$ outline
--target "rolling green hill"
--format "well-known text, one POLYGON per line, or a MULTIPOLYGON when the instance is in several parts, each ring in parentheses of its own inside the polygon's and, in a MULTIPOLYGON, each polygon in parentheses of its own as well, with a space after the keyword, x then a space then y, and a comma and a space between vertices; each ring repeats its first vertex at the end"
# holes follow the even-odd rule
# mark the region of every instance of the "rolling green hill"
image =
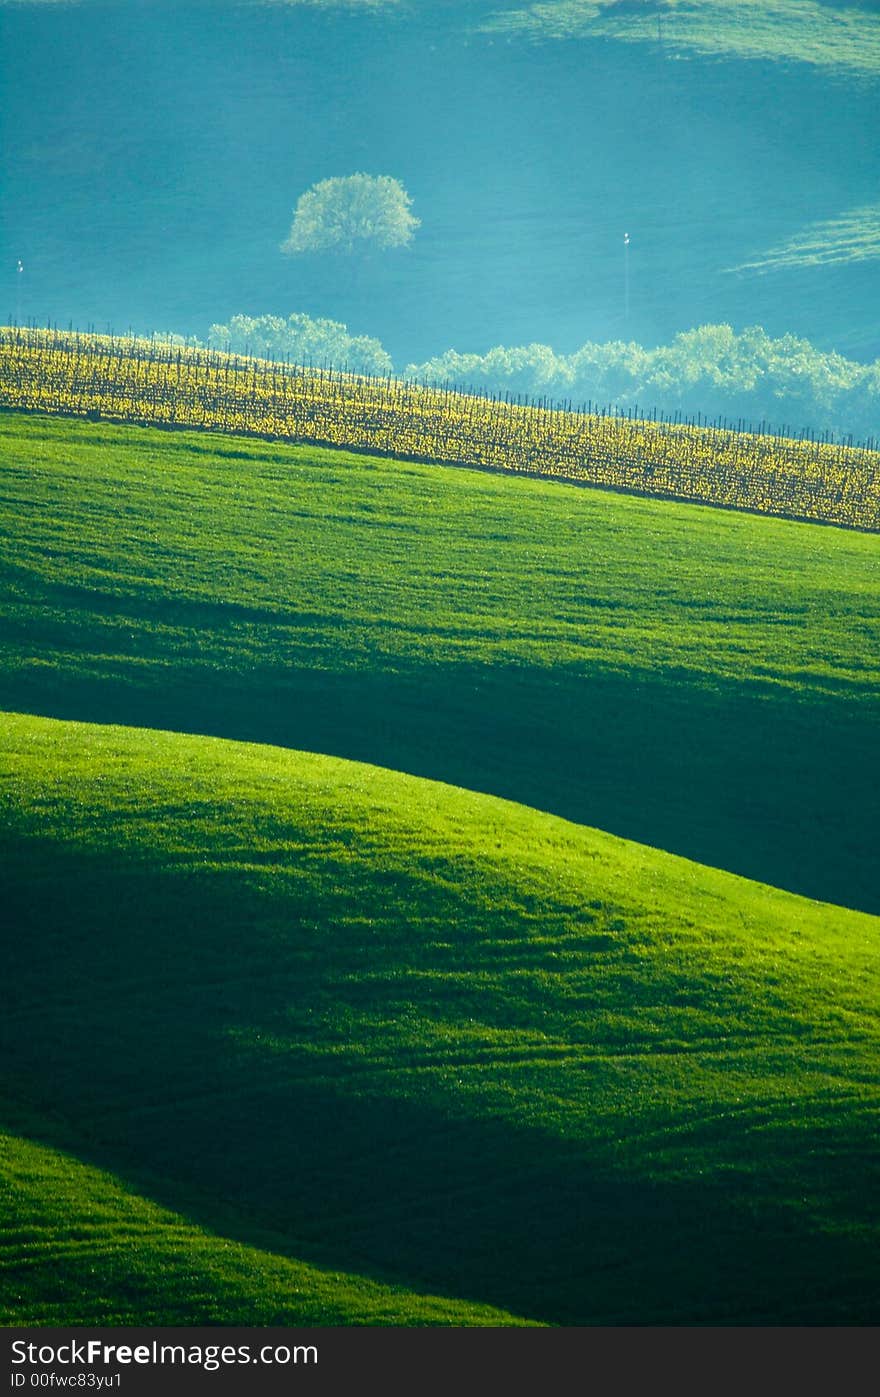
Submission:
POLYGON ((10 1282, 34 1314, 58 1315, 40 1253, 45 1230, 74 1281, 84 1255, 98 1270, 81 1303, 93 1323, 144 1305, 157 1320, 164 1315, 157 1294, 170 1246, 169 1313, 244 1312, 320 1315, 322 1278, 299 1271, 304 1300, 293 1300, 287 1257, 344 1276, 324 1315, 375 1320, 413 1307, 413 1323, 448 1319, 441 1305, 359 1289, 353 1275, 463 1301, 466 1322, 485 1322, 474 1301, 552 1323, 876 1323, 879 1275, 876 1227, 877 918, 804 900, 503 801, 338 759, 179 735, 5 715, 2 725, 4 906, 19 934, 7 953, 7 1006, 2 1022, 5 1124, 88 1162, 79 1167, 20 1145, 11 1156, 41 1227, 10 1282), (117 1250, 144 1235, 128 1299, 117 1300, 117 1250), (205 1233, 272 1252, 272 1258, 219 1247, 205 1233), (192 1246, 194 1271, 183 1283, 173 1258, 192 1246))
POLYGON ((482 790, 800 893, 873 912, 880 909, 874 838, 880 819, 877 709, 880 614, 876 538, 843 531, 439 467, 395 463, 300 447, 12 415, 0 417, 0 522, 5 542, 0 565, 0 708, 217 735, 330 753, 482 790))
POLYGON ((0 858, 4 872, 4 1011, 0 1019, 0 1121, 9 1245, 0 1257, 0 1314, 40 1323, 865 1324, 877 1322, 877 970, 878 541, 871 535, 497 475, 247 440, 7 414, 0 421, 0 858))
POLYGON ((872 1326, 880 1322, 880 861, 880 453, 877 444, 879 0, 203 0, 0 3, 4 217, 0 241, 0 943, 0 1325, 81 1326, 872 1326), (397 220, 362 215, 376 180, 397 202, 397 220))

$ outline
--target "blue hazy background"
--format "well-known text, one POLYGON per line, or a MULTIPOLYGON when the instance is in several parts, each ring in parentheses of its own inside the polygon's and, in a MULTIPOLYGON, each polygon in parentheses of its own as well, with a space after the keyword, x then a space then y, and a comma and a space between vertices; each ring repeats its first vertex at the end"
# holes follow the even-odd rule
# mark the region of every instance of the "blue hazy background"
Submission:
POLYGON ((443 3, 381 6, 140 0, 66 3, 0 3, 3 177, 0 246, 0 316, 137 331, 168 330, 204 337, 210 324, 238 313, 328 316, 381 340, 398 365, 451 348, 483 352, 493 345, 542 341, 567 354, 587 340, 628 339, 654 346, 691 327, 713 321, 797 336, 865 363, 880 356, 877 257, 737 271, 819 223, 879 203, 878 76, 813 63, 691 55, 669 45, 479 32, 481 19, 498 5, 443 3), (421 225, 411 246, 352 262, 336 255, 285 257, 280 253, 298 196, 317 180, 357 172, 392 175, 405 185, 421 225), (623 232, 629 232, 629 315, 625 315, 623 232))

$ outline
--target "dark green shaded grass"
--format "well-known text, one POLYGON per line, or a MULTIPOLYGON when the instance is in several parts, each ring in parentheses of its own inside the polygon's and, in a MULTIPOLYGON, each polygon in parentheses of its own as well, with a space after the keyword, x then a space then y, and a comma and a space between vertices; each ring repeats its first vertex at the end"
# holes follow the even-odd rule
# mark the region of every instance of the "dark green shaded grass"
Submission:
POLYGON ((497 1310, 417 1295, 336 1272, 327 1272, 213 1235, 124 1188, 117 1180, 60 1152, 8 1135, 0 1135, 0 1215, 4 1221, 0 1248, 0 1323, 7 1325, 165 1325, 319 1326, 328 1325, 505 1325, 519 1322, 497 1310))
POLYGON ((0 420, 0 522, 5 540, 0 569, 0 703, 11 709, 236 737, 334 753, 484 790, 816 897, 869 910, 880 907, 873 833, 880 822, 876 704, 880 638, 876 539, 836 530, 509 478, 252 442, 7 415, 0 420))
POLYGON ((877 918, 818 904, 490 798, 335 759, 152 732, 3 717, 4 910, 17 934, 10 948, 2 1029, 8 1127, 72 1151, 210 1232, 290 1256, 303 1263, 558 1323, 876 1323, 877 1315, 877 918))

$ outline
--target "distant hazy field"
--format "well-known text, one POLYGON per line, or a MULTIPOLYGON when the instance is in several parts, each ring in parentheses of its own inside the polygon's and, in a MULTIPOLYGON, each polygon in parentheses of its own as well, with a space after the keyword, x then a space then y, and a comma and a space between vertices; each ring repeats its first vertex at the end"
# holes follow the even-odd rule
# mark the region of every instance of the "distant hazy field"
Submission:
POLYGON ((108 4, 0 4, 4 213, 0 242, 0 316, 79 324, 199 334, 237 312, 330 316, 383 341, 399 368, 450 349, 483 353, 492 345, 546 344, 567 355, 588 340, 667 344, 677 332, 702 324, 762 325, 772 337, 791 333, 866 363, 878 358, 876 238, 864 229, 865 259, 816 266, 777 255, 877 202, 876 123, 880 18, 872 6, 793 0, 700 0, 699 4, 484 3, 480 0, 420 0, 386 5, 212 2, 208 26, 203 0, 160 0, 124 9, 108 4), (317 180, 360 171, 400 178, 422 224, 410 248, 360 259, 280 254, 298 196, 317 180), (624 293, 624 231, 631 235, 629 306, 624 293))

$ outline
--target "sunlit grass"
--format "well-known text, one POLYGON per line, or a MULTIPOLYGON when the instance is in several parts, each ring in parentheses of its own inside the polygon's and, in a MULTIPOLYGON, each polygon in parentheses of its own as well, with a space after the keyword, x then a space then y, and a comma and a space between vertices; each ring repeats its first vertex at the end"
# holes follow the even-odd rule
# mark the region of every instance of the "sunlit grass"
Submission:
POLYGON ((495 475, 228 437, 8 415, 0 418, 0 707, 0 781, 0 837, 5 921, 1 1099, 11 1243, 0 1278, 5 1315, 39 1323, 510 1323, 874 1323, 877 1313, 877 918, 827 901, 876 910, 877 707, 880 604, 874 536, 495 475), (769 882, 829 899, 822 904, 769 887, 769 882))
POLYGON ((822 4, 809 0, 698 0, 698 4, 677 0, 608 0, 605 4, 586 0, 549 0, 524 7, 501 6, 483 25, 490 32, 540 39, 607 38, 650 45, 672 57, 699 57, 798 62, 854 74, 880 73, 880 15, 854 6, 822 4))
MULTIPOLYGON (((19 932, 6 954, 6 1005, 2 1026, 7 1121, 86 1157, 205 1230, 344 1274, 336 1315, 354 1314, 361 1299, 350 1273, 554 1322, 869 1322, 878 1302, 876 1187, 878 919, 807 901, 485 796, 334 759, 151 731, 98 727, 6 715, 2 721, 4 906, 19 932)), ((179 1245, 195 1247, 192 1294, 216 1265, 240 1315, 240 1251, 223 1263, 213 1242, 184 1229, 179 1245)), ((255 1259, 257 1307, 293 1304, 280 1262, 255 1259)), ((136 1270, 158 1318, 162 1299, 147 1283, 170 1221, 141 1210, 149 1254, 136 1270)), ((95 1179, 70 1173, 71 1217, 86 1217, 95 1179)), ((101 1276, 105 1225, 99 1218, 85 1240, 101 1276)), ((111 1189, 110 1224, 133 1205, 111 1189)), ((368 1323, 390 1298, 366 1296, 368 1323)))

